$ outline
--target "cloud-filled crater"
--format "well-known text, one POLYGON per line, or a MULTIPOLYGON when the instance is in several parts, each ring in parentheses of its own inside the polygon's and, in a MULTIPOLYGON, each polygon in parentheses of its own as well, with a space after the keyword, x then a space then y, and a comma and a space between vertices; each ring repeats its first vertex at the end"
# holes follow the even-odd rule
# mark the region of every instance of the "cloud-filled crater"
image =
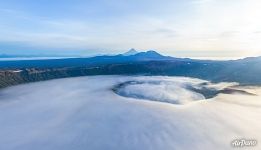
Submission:
POLYGON ((117 94, 124 97, 133 98, 137 100, 145 100, 161 102, 173 104, 185 104, 196 101, 203 100, 207 100, 217 96, 217 95, 221 93, 230 94, 235 93, 240 94, 255 95, 242 90, 232 89, 237 83, 233 83, 227 84, 229 83, 214 84, 207 81, 200 80, 188 78, 183 78, 161 79, 153 78, 149 80, 143 79, 141 80, 137 78, 132 80, 123 82, 118 84, 114 86, 112 90, 117 94))

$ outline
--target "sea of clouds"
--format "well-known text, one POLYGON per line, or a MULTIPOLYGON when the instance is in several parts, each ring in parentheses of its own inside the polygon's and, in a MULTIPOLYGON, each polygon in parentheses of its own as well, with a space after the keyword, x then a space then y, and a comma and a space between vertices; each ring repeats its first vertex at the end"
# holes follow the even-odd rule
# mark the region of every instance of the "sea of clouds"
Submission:
MULTIPOLYGON (((156 77, 144 76, 95 76, 91 77, 83 77, 54 80, 10 87, 0 91, 0 150, 59 150, 87 150, 143 150, 147 149, 152 150, 195 149, 193 150, 211 149, 215 150, 224 149, 233 149, 231 142, 236 139, 254 139, 261 142, 261 95, 261 88, 257 87, 243 87, 237 86, 233 83, 222 83, 216 84, 197 79, 178 77, 166 77, 160 76, 156 77), (232 86, 256 94, 256 96, 251 95, 233 94, 220 94, 213 98, 207 99, 201 94, 190 90, 186 87, 200 88, 201 85, 205 85, 211 88, 221 89, 232 86), (116 93, 113 89, 118 85, 129 81, 136 82, 140 84, 132 84, 122 87, 116 93)), ((253 149, 260 149, 260 145, 256 145, 253 149)))

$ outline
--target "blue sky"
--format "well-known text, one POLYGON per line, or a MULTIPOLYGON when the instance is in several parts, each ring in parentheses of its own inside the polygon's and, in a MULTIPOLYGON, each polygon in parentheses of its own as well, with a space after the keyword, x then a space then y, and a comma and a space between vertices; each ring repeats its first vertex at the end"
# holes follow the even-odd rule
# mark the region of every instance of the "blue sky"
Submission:
POLYGON ((9 1, 0 0, 0 53, 11 54, 35 54, 82 55, 92 55, 104 53, 117 53, 125 51, 133 47, 140 50, 154 49, 164 54, 183 57, 233 57, 256 56, 261 55, 261 0, 72 0, 7 0, 9 1))

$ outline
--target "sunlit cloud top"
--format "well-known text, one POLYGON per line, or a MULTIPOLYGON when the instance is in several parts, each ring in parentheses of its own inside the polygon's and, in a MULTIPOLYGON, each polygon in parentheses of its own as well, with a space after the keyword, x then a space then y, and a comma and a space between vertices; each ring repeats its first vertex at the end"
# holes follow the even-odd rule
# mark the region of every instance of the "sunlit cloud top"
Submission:
POLYGON ((174 56, 191 57, 233 57, 256 56, 261 55, 261 0, 255 0, 164 0, 160 1, 154 0, 76 0, 72 1, 66 0, 55 0, 51 1, 41 0, 10 0, 8 1, 0 1, 0 53, 12 54, 17 53, 32 53, 36 54, 59 53, 78 54, 91 55, 101 53, 116 53, 121 52, 133 47, 142 50, 151 49, 155 49, 164 54, 169 54, 174 56))

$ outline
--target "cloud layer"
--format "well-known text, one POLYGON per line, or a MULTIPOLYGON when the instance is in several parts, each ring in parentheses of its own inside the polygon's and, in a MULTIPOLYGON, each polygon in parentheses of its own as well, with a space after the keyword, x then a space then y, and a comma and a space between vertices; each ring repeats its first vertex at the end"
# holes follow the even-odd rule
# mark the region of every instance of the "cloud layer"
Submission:
MULTIPOLYGON (((74 149, 76 150, 87 149, 97 150, 106 149, 120 150, 125 149, 146 149, 157 150, 164 149, 168 150, 177 149, 231 149, 230 142, 237 138, 250 138, 260 141, 261 137, 259 133, 261 132, 260 123, 261 105, 260 96, 238 95, 233 95, 221 94, 211 100, 194 101, 185 105, 177 105, 166 103, 133 99, 120 96, 111 91, 115 85, 129 81, 163 81, 168 83, 172 82, 176 84, 174 89, 177 90, 175 97, 191 99, 192 93, 184 92, 179 85, 192 84, 196 85, 206 81, 188 78, 162 77, 143 77, 113 76, 95 76, 91 77, 85 77, 53 80, 51 81, 22 85, 11 87, 0 92, 0 149, 9 150, 19 149, 20 150, 53 150, 58 149, 69 150, 74 149)), ((159 94, 164 91, 168 91, 169 85, 164 84, 156 87, 150 87, 146 84, 141 87, 132 87, 127 90, 138 90, 144 94, 149 92, 159 94)), ((256 87, 237 87, 239 88, 260 95, 261 89, 256 87)), ((232 85, 226 83, 210 85, 216 88, 222 88, 232 85)))

